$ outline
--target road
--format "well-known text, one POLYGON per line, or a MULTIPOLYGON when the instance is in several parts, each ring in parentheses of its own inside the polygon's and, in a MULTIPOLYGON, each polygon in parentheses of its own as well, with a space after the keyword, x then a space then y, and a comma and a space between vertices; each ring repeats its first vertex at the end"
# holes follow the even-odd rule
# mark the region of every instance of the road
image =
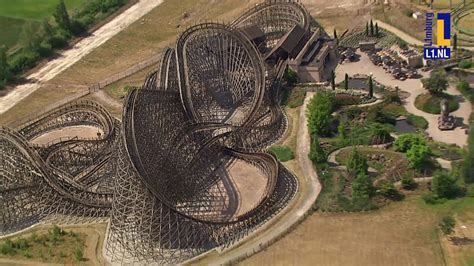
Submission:
MULTIPOLYGON (((398 86, 402 90, 407 92, 411 95, 404 101, 404 105, 407 111, 418 116, 424 117, 430 125, 426 131, 434 140, 451 144, 455 144, 461 147, 467 144, 467 135, 465 132, 472 108, 471 104, 465 100, 457 89, 451 86, 448 88, 447 93, 457 96, 460 100, 460 108, 451 114, 459 120, 460 125, 456 129, 449 131, 442 131, 438 129, 438 115, 426 113, 420 110, 415 107, 415 100, 418 95, 428 92, 423 87, 420 79, 409 79, 402 81, 395 79, 381 67, 373 64, 365 53, 361 53, 360 61, 338 65, 336 72, 336 82, 342 82, 346 72, 351 76, 358 74, 367 74, 372 73, 375 79, 380 83, 386 86, 394 87, 398 86)), ((430 73, 421 73, 426 77, 430 73)))
POLYGON ((292 226, 302 219, 305 214, 309 211, 316 200, 322 188, 315 170, 312 163, 308 157, 310 145, 310 138, 306 122, 306 107, 315 92, 308 92, 300 112, 300 115, 297 138, 297 147, 296 156, 302 170, 304 176, 299 177, 299 192, 293 202, 282 211, 281 215, 278 215, 268 222, 255 232, 240 242, 240 245, 221 252, 213 251, 193 260, 186 262, 186 264, 211 265, 220 265, 249 256, 260 250, 266 243, 270 243, 285 232, 292 226))
POLYGON ((0 98, 0 114, 4 113, 32 93, 41 87, 41 84, 47 82, 66 69, 78 61, 93 50, 104 43, 111 38, 156 7, 161 4, 164 0, 141 0, 129 8, 109 22, 94 32, 88 37, 81 40, 70 49, 61 52, 59 57, 50 61, 38 70, 26 78, 35 82, 17 86, 14 90, 5 96, 0 98))

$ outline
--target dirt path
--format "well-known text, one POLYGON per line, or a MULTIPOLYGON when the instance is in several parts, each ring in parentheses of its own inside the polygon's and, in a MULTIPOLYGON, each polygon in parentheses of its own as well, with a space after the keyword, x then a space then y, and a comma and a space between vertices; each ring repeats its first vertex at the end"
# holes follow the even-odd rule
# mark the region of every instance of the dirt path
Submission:
MULTIPOLYGON (((427 92, 423 87, 420 79, 410 79, 403 81, 395 79, 382 68, 373 64, 365 53, 361 53, 360 61, 356 62, 339 65, 336 70, 336 82, 342 82, 346 72, 350 75, 361 74, 367 74, 372 73, 376 80, 381 84, 392 87, 398 86, 402 90, 407 92, 411 95, 404 101, 404 105, 408 112, 425 118, 430 125, 426 131, 430 137, 437 141, 453 144, 463 147, 467 142, 467 135, 465 132, 472 108, 471 104, 465 100, 455 88, 449 87, 447 91, 448 94, 459 96, 460 102, 460 108, 451 114, 459 120, 460 126, 453 130, 449 131, 442 131, 438 129, 438 115, 426 113, 420 110, 415 107, 415 100, 418 95, 427 92)), ((422 73, 424 77, 428 77, 429 73, 422 73)))
POLYGON ((161 4, 164 0, 140 0, 140 1, 91 34, 91 36, 83 39, 72 48, 62 52, 59 57, 50 61, 36 72, 26 78, 36 81, 33 83, 29 83, 18 86, 11 92, 5 96, 0 98, 0 114, 4 113, 16 104, 35 91, 40 88, 41 84, 47 82, 66 69, 78 61, 93 50, 104 43, 157 6, 161 4))

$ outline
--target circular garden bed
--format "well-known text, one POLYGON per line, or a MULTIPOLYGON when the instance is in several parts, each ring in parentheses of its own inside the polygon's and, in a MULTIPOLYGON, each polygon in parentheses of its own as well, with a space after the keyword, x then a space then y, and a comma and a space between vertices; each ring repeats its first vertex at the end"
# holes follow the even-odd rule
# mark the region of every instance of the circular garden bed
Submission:
POLYGON ((443 99, 448 101, 448 108, 449 112, 455 111, 459 108, 459 104, 455 96, 444 93, 439 93, 435 94, 429 93, 418 95, 415 101, 415 105, 418 109, 428 113, 435 114, 441 114, 441 102, 443 99))

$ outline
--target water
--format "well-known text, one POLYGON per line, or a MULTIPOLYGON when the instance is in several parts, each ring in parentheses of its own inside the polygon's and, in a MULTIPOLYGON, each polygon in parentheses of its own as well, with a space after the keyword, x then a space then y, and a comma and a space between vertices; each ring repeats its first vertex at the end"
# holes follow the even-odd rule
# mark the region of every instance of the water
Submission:
POLYGON ((408 123, 407 120, 397 120, 395 125, 395 129, 397 133, 411 133, 416 131, 416 128, 408 123))

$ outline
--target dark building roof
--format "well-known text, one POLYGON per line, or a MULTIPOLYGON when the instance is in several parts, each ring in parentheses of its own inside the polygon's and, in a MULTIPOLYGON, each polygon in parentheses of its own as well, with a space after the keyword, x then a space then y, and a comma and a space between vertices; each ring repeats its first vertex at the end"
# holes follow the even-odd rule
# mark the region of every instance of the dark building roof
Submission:
POLYGON ((264 32, 256 25, 251 25, 251 26, 240 28, 241 31, 248 36, 251 40, 255 40, 259 39, 264 38, 264 32))
POLYGON ((300 44, 300 42, 304 39, 307 34, 307 33, 301 26, 297 25, 295 25, 292 29, 283 36, 274 47, 267 56, 266 58, 270 57, 278 51, 281 50, 285 52, 289 55, 290 58, 295 57, 298 53, 297 48, 301 49, 302 48, 300 44))

